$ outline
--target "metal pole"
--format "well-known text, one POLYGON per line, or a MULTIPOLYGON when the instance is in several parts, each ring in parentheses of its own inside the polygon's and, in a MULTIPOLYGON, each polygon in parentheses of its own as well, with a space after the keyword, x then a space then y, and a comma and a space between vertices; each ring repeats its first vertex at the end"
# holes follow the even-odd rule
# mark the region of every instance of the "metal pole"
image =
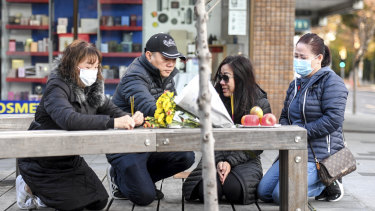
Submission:
POLYGON ((50 15, 49 22, 48 40, 48 58, 50 70, 52 70, 53 56, 53 39, 54 41, 53 33, 52 33, 54 30, 54 0, 49 0, 49 17, 50 15))
POLYGON ((74 39, 75 41, 78 37, 78 6, 79 0, 74 0, 73 11, 73 17, 74 33, 74 39))
POLYGON ((1 51, 1 100, 7 100, 8 90, 9 86, 7 82, 6 83, 6 78, 10 68, 9 67, 9 60, 7 55, 6 54, 7 48, 8 50, 9 36, 9 32, 6 28, 6 24, 8 23, 8 15, 9 17, 8 10, 7 0, 2 0, 1 23, 1 46, 2 44, 1 51))
POLYGON ((345 77, 345 68, 344 67, 340 67, 340 74, 342 79, 346 78, 345 77))
POLYGON ((98 22, 97 37, 96 46, 99 50, 103 50, 101 48, 101 30, 100 32, 101 21, 100 21, 102 16, 101 1, 99 0, 97 2, 97 12, 98 18, 97 16, 98 22))

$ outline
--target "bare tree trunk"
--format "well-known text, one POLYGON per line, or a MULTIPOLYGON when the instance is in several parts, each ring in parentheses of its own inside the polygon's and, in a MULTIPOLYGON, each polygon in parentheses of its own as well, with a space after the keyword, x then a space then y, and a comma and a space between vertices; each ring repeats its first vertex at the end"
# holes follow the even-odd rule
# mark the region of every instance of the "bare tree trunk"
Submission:
POLYGON ((353 72, 353 100, 352 113, 355 114, 356 112, 356 89, 358 85, 357 83, 358 81, 358 71, 360 67, 360 63, 364 56, 367 51, 369 44, 373 37, 375 32, 375 27, 374 20, 366 15, 360 15, 358 21, 358 36, 360 45, 358 50, 357 51, 354 59, 353 72))
POLYGON ((356 95, 357 79, 358 65, 355 65, 353 71, 353 101, 352 110, 352 114, 356 114, 356 95))
POLYGON ((195 7, 195 11, 197 15, 197 20, 196 24, 197 32, 197 47, 199 63, 199 72, 200 88, 198 102, 199 108, 201 127, 202 140, 201 144, 202 158, 202 167, 203 173, 202 173, 204 188, 204 211, 218 211, 217 187, 216 184, 216 170, 214 152, 214 140, 212 132, 211 114, 211 94, 209 91, 209 84, 211 72, 211 55, 208 48, 207 37, 207 26, 208 16, 205 7, 205 0, 197 0, 195 7))
POLYGON ((369 62, 371 62, 370 69, 370 79, 369 79, 371 83, 374 83, 375 82, 374 78, 375 79, 374 75, 375 76, 374 70, 375 72, 374 68, 375 62, 374 61, 375 57, 369 62))

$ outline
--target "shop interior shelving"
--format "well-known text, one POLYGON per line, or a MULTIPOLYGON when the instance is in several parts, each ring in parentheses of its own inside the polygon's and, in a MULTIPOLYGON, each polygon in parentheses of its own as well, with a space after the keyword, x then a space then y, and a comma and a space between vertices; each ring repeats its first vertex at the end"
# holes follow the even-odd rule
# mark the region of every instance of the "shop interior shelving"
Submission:
MULTIPOLYGON (((48 38, 51 45, 57 40, 52 37, 60 36, 56 32, 56 17, 65 17, 67 12, 70 14, 73 9, 69 9, 69 5, 58 10, 56 9, 62 6, 55 0, 2 0, 8 4, 19 3, 31 4, 33 9, 35 5, 40 8, 37 4, 48 4, 49 25, 37 26, 9 24, 8 22, 9 10, 2 14, 3 20, 3 30, 6 30, 9 34, 8 30, 15 30, 19 31, 23 30, 40 31, 48 31, 48 38)), ((3 63, 7 63, 2 65, 2 88, 6 89, 2 89, 1 98, 4 99, 7 93, 9 86, 3 84, 15 82, 19 83, 46 84, 48 78, 21 78, 7 77, 6 70, 10 69, 10 59, 21 59, 29 56, 33 62, 43 60, 48 56, 48 62, 52 63, 54 57, 59 55, 63 52, 53 51, 52 47, 46 52, 24 52, 18 51, 12 52, 8 51, 8 42, 9 38, 8 35, 2 37, 6 42, 2 51, 3 63)), ((116 16, 131 15, 135 6, 137 11, 135 14, 138 16, 142 16, 142 0, 97 0, 98 8, 97 6, 96 11, 91 11, 85 4, 84 10, 90 10, 89 12, 100 21, 102 5, 107 10, 106 15, 116 16), (108 7, 110 11, 108 13, 108 7)), ((115 36, 115 40, 120 41, 119 34, 131 32, 135 32, 133 39, 135 38, 134 43, 142 43, 142 25, 132 26, 99 26, 97 33, 89 33, 91 42, 96 42, 96 44, 100 49, 100 46, 102 35, 107 36, 102 42, 107 42, 111 40, 111 36, 115 36)), ((102 53, 103 59, 103 65, 120 65, 123 63, 128 66, 133 59, 142 55, 142 52, 110 52, 106 53, 102 53)), ((106 87, 106 91, 109 90, 114 89, 116 84, 119 82, 119 79, 106 79, 105 82, 110 87, 106 87)), ((91 0, 83 0, 84 5, 86 1, 95 2, 91 0)), ((79 12, 81 19, 81 17, 82 6, 79 12)), ((45 6, 41 5, 41 7, 45 8, 45 6)), ((68 28, 70 32, 70 26, 68 28)))

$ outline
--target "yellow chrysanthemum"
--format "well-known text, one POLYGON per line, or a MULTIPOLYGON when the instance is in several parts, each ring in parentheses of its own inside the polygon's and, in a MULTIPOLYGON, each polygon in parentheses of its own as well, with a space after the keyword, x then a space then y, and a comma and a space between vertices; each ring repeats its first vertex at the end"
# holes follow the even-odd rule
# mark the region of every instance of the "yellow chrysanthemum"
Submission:
POLYGON ((156 109, 155 113, 159 114, 163 112, 163 108, 157 108, 157 111, 156 109))
POLYGON ((168 125, 172 123, 173 118, 175 111, 176 104, 174 102, 174 97, 173 99, 174 94, 173 92, 165 91, 158 99, 156 103, 157 108, 154 114, 154 117, 159 125, 165 128, 168 123, 168 125))
POLYGON ((170 115, 166 117, 166 122, 167 124, 171 124, 173 119, 173 117, 174 116, 170 115))

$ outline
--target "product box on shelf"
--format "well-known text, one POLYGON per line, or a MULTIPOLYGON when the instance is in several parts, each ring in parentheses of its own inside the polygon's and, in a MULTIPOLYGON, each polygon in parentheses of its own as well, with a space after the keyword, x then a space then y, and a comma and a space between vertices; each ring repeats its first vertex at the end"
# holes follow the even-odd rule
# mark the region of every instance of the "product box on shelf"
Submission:
POLYGON ((130 24, 130 20, 129 16, 121 16, 121 25, 124 26, 129 26, 130 24))
MULTIPOLYGON (((59 51, 62 52, 63 52, 68 45, 73 42, 74 39, 73 34, 60 34, 58 35, 59 43, 59 51)), ((89 42, 90 42, 90 39, 89 34, 78 34, 78 39, 83 40, 89 42)))
POLYGON ((81 18, 81 23, 82 33, 96 33, 98 29, 98 23, 97 19, 91 18, 81 18))
POLYGON ((8 47, 8 51, 11 52, 15 52, 16 50, 16 40, 12 40, 14 39, 10 40, 9 39, 8 47))
POLYGON ((68 24, 68 18, 64 17, 60 17, 59 19, 58 17, 58 25, 63 25, 67 26, 68 24))
POLYGON ((36 77, 41 78, 47 77, 50 73, 49 67, 49 63, 36 63, 35 66, 35 72, 36 77))
POLYGON ((57 34, 63 34, 67 33, 67 25, 57 25, 57 34))

